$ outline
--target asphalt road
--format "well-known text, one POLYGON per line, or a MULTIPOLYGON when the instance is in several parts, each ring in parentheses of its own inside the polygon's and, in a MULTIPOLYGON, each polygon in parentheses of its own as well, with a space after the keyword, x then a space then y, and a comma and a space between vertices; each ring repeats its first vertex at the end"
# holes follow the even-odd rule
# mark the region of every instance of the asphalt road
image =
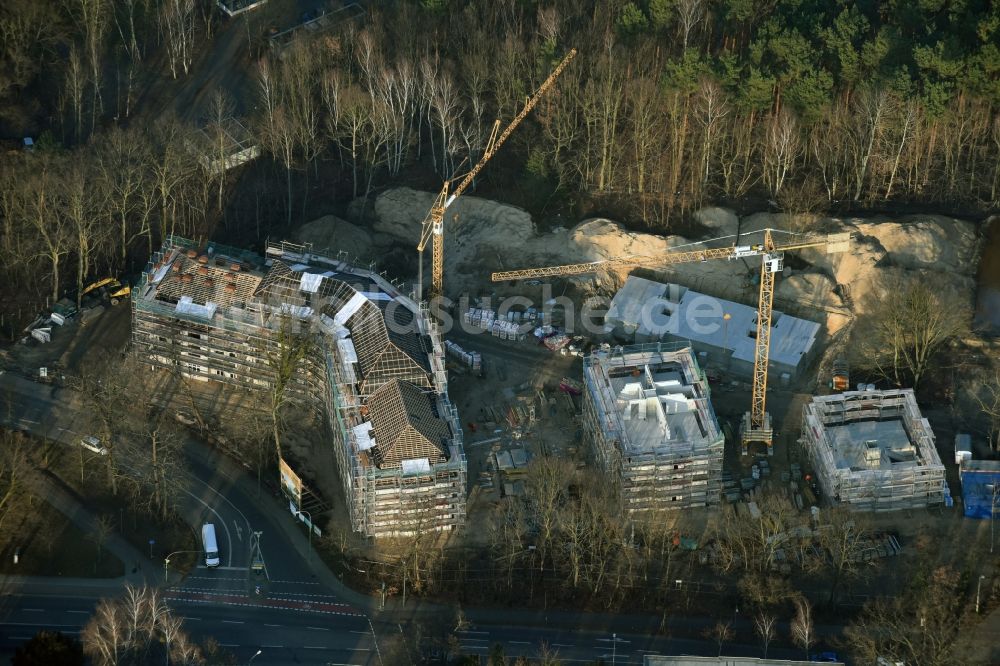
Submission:
MULTIPOLYGON (((239 663, 244 663, 260 649, 261 653, 253 664, 354 664, 365 666, 380 664, 372 626, 365 616, 354 613, 334 614, 246 604, 189 601, 172 598, 168 592, 167 597, 175 612, 184 617, 185 627, 196 641, 212 637, 226 650, 236 655, 239 663)), ((97 599, 90 595, 36 596, 31 594, 5 598, 0 616, 0 653, 9 653, 41 629, 50 629, 77 636, 93 610, 97 599)))
MULTIPOLYGON (((310 557, 306 538, 290 514, 284 512, 270 496, 258 497, 256 482, 240 465, 193 439, 185 443, 185 457, 189 467, 188 492, 182 511, 193 527, 209 516, 216 524, 225 565, 211 570, 200 566, 182 580, 174 573, 164 597, 186 620, 185 625, 196 639, 211 636, 244 661, 262 649, 254 663, 380 664, 375 636, 402 631, 413 637, 413 622, 447 624, 456 609, 416 603, 377 614, 367 598, 344 588, 331 573, 310 557), (266 567, 262 576, 249 571, 249 541, 252 531, 262 531, 260 544, 266 567), (378 619, 370 624, 365 612, 378 619)), ((717 654, 717 644, 707 640, 670 638, 670 632, 657 632, 657 618, 469 608, 465 614, 473 624, 457 634, 462 651, 471 654, 487 654, 494 644, 501 643, 507 655, 538 656, 545 645, 565 663, 589 663, 613 655, 616 664, 640 664, 644 653, 717 654)), ((0 653, 8 652, 44 626, 74 633, 85 623, 98 598, 119 593, 125 580, 97 582, 54 579, 36 579, 19 583, 0 580, 0 653)), ((0 377, 0 422, 75 445, 76 398, 73 393, 7 374, 0 377)), ((676 633, 694 637, 715 622, 707 618, 672 619, 676 633)), ((756 644, 726 644, 724 653, 734 655, 760 655, 756 644)), ((749 641, 753 634, 748 619, 737 618, 738 633, 749 641)), ((839 633, 839 627, 817 627, 821 635, 839 633)), ((165 553, 153 553, 158 568, 165 553)), ((778 657, 784 652, 773 648, 769 653, 778 657)), ((163 584, 159 574, 149 583, 163 584)))

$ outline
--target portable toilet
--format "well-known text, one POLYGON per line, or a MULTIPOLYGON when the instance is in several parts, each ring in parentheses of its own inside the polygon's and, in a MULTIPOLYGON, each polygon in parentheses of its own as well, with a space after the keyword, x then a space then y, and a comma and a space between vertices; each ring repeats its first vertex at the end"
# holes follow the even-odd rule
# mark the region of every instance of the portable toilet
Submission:
POLYGON ((972 459, 971 436, 965 433, 957 433, 954 441, 955 463, 960 466, 964 463, 972 459))

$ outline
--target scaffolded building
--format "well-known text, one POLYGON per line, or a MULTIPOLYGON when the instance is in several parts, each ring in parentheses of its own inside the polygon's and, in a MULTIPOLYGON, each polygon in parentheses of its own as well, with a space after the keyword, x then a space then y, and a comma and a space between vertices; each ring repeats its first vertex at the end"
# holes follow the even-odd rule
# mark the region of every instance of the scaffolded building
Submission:
POLYGON ((630 346, 593 354, 584 360, 585 397, 584 423, 596 463, 613 482, 619 493, 625 509, 630 513, 661 509, 677 509, 718 504, 720 498, 724 438, 711 405, 708 383, 690 346, 662 343, 630 346))
POLYGON ((827 497, 854 509, 880 511, 926 507, 943 502, 948 491, 945 482, 945 469, 936 450, 934 435, 926 419, 921 416, 912 389, 858 391, 815 397, 804 407, 803 440, 811 458, 820 487, 827 497))
POLYGON ((448 397, 443 348, 438 331, 426 311, 376 272, 312 253, 310 245, 269 244, 265 257, 212 242, 202 247, 186 239, 171 236, 154 256, 133 292, 133 342, 136 352, 152 365, 170 369, 195 380, 216 381, 269 392, 280 382, 289 399, 314 410, 326 421, 353 529, 371 537, 455 529, 464 523, 466 507, 466 464, 457 412, 448 397))

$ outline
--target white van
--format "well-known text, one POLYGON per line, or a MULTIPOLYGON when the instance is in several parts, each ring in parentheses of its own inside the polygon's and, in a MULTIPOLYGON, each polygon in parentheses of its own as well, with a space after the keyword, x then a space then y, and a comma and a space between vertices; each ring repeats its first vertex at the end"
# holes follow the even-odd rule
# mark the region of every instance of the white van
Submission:
POLYGON ((218 567, 220 564, 220 560, 215 531, 214 525, 209 523, 205 523, 202 528, 203 547, 205 552, 205 563, 207 567, 218 567))
POLYGON ((100 455, 108 455, 109 451, 106 447, 102 446, 101 441, 97 438, 88 434, 82 438, 79 443, 81 446, 91 451, 100 455))

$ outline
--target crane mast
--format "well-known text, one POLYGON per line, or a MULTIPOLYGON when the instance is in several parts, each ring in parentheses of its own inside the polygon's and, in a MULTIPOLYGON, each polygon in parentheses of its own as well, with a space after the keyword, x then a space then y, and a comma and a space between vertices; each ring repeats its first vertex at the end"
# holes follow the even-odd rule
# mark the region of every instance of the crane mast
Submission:
POLYGON ((768 370, 775 275, 783 270, 783 252, 776 251, 770 228, 766 229, 763 243, 762 266, 757 318, 751 409, 744 417, 741 427, 741 452, 746 456, 750 443, 759 442, 766 444, 768 456, 773 453, 773 433, 770 416, 766 411, 766 393, 768 370))
POLYGON ((573 47, 530 98, 526 102, 522 109, 501 133, 500 120, 495 121, 488 141, 482 157, 455 188, 449 192, 450 181, 445 181, 441 190, 431 207, 422 225, 421 236, 418 246, 418 287, 417 300, 421 300, 423 295, 423 253, 428 241, 432 239, 432 291, 436 296, 443 292, 444 216, 446 210, 468 187, 486 164, 506 141, 511 134, 551 88, 578 51, 573 47))

